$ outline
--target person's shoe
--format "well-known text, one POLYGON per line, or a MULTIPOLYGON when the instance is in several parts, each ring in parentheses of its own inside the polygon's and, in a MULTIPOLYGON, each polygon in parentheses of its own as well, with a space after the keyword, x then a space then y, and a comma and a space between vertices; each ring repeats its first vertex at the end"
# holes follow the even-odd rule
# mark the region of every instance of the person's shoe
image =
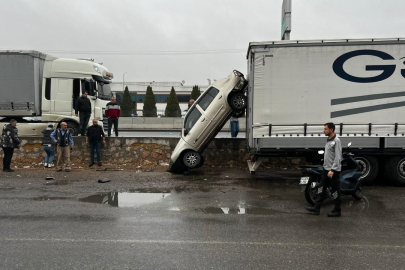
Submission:
POLYGON ((102 166, 102 163, 100 162, 99 161, 98 166, 102 166))
POLYGON ((66 172, 70 172, 71 170, 70 169, 66 169, 66 172))
POLYGON ((48 163, 44 163, 44 167, 48 167, 48 163))
POLYGON ((329 217, 341 217, 341 211, 339 210, 332 210, 331 212, 326 215, 329 217))
POLYGON ((6 172, 14 172, 16 170, 8 169, 6 170, 4 171, 6 172))
POLYGON ((57 169, 57 172, 62 172, 62 169, 57 169))
POLYGON ((48 163, 48 168, 50 168, 54 167, 54 164, 50 163, 49 165, 48 163))
POLYGON ((305 209, 315 215, 319 215, 320 213, 320 208, 313 206, 309 206, 305 207, 305 209))
POLYGON ((89 165, 89 167, 92 167, 94 164, 94 162, 91 162, 89 165))

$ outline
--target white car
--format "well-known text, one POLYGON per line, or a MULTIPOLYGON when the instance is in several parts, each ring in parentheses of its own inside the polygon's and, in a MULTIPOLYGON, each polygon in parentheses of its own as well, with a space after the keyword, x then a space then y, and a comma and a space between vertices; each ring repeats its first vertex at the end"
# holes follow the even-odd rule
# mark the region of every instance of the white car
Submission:
POLYGON ((247 104, 247 99, 245 92, 247 81, 242 73, 235 70, 225 79, 219 80, 207 88, 207 89, 195 102, 188 111, 184 119, 182 130, 181 138, 171 156, 170 161, 169 171, 176 172, 182 172, 188 169, 199 168, 205 163, 201 154, 210 141, 214 138, 231 116, 240 117, 244 115, 247 104))

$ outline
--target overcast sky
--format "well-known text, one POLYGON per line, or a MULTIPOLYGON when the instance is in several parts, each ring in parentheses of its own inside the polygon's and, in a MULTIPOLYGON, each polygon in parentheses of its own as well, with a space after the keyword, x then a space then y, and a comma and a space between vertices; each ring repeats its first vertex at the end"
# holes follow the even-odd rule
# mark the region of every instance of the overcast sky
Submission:
MULTIPOLYGON (((38 50, 60 57, 93 58, 98 62, 102 62, 115 76, 115 81, 122 81, 122 74, 126 72, 125 81, 185 81, 186 85, 200 84, 207 85, 207 79, 219 79, 227 76, 234 68, 246 73, 246 53, 249 42, 280 40, 282 0, 85 0, 71 0, 67 1, 55 0, 0 0, 0 24, 2 28, 0 36, 0 49, 23 49, 38 50)), ((372 38, 395 37, 405 37, 405 0, 292 0, 292 26, 291 39, 372 38)))

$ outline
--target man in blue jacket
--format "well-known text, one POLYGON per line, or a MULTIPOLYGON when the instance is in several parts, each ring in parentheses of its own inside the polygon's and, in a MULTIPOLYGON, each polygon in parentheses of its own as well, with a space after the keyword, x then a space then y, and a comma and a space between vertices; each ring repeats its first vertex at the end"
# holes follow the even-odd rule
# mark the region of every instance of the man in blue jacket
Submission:
POLYGON ((74 144, 73 138, 71 132, 67 129, 67 125, 66 121, 61 123, 61 128, 59 128, 52 132, 51 135, 52 140, 57 144, 58 159, 57 164, 57 172, 61 172, 62 170, 66 169, 66 172, 70 172, 71 170, 70 155, 70 151, 73 150, 74 144))

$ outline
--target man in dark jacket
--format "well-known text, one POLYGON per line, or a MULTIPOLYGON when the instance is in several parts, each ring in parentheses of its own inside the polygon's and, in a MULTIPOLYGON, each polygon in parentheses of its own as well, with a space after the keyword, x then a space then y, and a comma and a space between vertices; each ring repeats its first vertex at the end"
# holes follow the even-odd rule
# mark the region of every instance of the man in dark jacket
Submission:
POLYGON ((10 168, 12 157, 14 152, 14 148, 18 148, 20 145, 20 141, 18 137, 18 129, 16 128, 17 122, 16 120, 12 119, 9 124, 4 126, 3 129, 1 141, 1 145, 4 152, 3 163, 3 171, 7 172, 11 172, 15 171, 10 168))
POLYGON ((94 150, 96 150, 97 156, 97 160, 98 166, 102 166, 101 161, 100 150, 102 137, 104 145, 106 143, 105 139, 105 135, 103 129, 99 124, 98 126, 98 120, 94 119, 93 121, 93 125, 88 128, 87 131, 86 144, 89 145, 90 143, 91 158, 91 162, 88 167, 92 167, 94 164, 94 150))
POLYGON ((87 97, 88 93, 84 92, 82 96, 78 98, 78 99, 75 110, 76 117, 79 116, 80 121, 80 125, 79 132, 83 137, 85 135, 85 131, 87 127, 91 114, 91 101, 87 97))
POLYGON ((53 126, 51 123, 46 129, 41 132, 44 134, 43 139, 43 148, 46 154, 44 165, 45 168, 49 168, 53 167, 53 162, 55 155, 55 150, 53 146, 54 142, 51 137, 51 135, 53 131, 53 126))
POLYGON ((111 98, 111 102, 107 103, 106 107, 105 114, 108 118, 108 135, 110 138, 111 134, 111 130, 113 123, 114 125, 114 129, 116 137, 118 137, 118 120, 121 114, 121 110, 119 105, 117 104, 116 103, 116 99, 117 98, 113 97, 111 98))

